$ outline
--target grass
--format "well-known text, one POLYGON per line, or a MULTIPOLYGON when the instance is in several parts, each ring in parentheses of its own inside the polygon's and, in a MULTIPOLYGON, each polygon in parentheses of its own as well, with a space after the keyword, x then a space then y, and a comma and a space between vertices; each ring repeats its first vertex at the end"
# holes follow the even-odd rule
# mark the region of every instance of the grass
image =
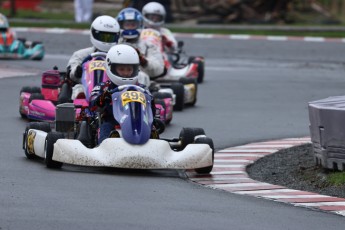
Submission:
MULTIPOLYGON (((320 31, 314 30, 302 31, 300 28, 301 25, 289 25, 291 29, 287 30, 273 29, 239 29, 221 28, 218 26, 217 28, 207 27, 209 28, 178 27, 172 26, 168 26, 174 33, 193 33, 216 34, 221 34, 225 35, 230 34, 242 34, 262 36, 305 36, 318 37, 341 38, 345 37, 345 31, 338 30, 336 31, 327 31, 327 26, 324 26, 325 30, 320 31)), ((10 21, 11 27, 36 27, 59 28, 85 29, 89 29, 90 25, 89 23, 74 23, 74 15, 72 10, 62 12, 60 11, 54 11, 54 8, 59 8, 57 7, 51 6, 51 10, 38 12, 27 10, 18 10, 15 18, 10 21)), ((1 9, 0 12, 5 15, 9 15, 9 10, 1 9)), ((110 15, 116 15, 116 11, 112 10, 110 15)), ((265 26, 270 26, 274 27, 275 26, 266 24, 265 26)), ((101 12, 106 14, 111 12, 101 12)))
POLYGON ((341 186, 345 184, 345 172, 334 172, 336 173, 332 173, 327 176, 327 179, 328 183, 329 183, 336 186, 341 186))

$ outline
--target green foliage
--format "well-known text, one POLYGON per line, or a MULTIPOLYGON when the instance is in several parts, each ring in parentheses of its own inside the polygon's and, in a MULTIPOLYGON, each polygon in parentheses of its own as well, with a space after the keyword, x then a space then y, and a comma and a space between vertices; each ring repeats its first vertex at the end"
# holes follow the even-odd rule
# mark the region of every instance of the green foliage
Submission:
POLYGON ((334 172, 336 173, 332 173, 327 176, 327 181, 331 184, 336 186, 340 186, 345 185, 345 172, 334 172))

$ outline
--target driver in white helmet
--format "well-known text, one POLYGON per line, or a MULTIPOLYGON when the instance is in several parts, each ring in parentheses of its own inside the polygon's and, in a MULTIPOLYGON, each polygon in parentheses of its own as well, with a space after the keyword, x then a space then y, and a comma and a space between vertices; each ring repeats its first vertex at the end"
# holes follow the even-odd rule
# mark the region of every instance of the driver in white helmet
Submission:
POLYGON ((142 13, 144 21, 144 25, 146 28, 150 28, 158 30, 162 35, 163 47, 167 52, 173 52, 177 50, 178 46, 177 40, 176 40, 171 31, 167 28, 163 27, 165 22, 166 14, 166 13, 165 9, 163 5, 157 2, 148 2, 142 9, 142 13))
POLYGON ((116 19, 110 16, 104 15, 98 17, 92 22, 90 30, 90 39, 93 46, 79 50, 73 53, 67 65, 67 70, 70 79, 76 83, 81 83, 82 71, 82 64, 92 53, 97 52, 108 52, 111 47, 118 43, 120 32, 120 27, 116 19))
MULTIPOLYGON (((138 86, 144 87, 144 85, 139 84, 138 79, 139 67, 140 63, 138 54, 136 50, 132 47, 128 45, 124 44, 119 44, 112 47, 107 54, 106 59, 106 72, 110 80, 106 82, 102 82, 95 86, 91 93, 90 102, 90 106, 95 108, 99 107, 104 109, 102 113, 102 123, 100 127, 100 130, 98 143, 100 144, 103 140, 107 138, 111 132, 118 123, 113 116, 112 111, 111 96, 108 91, 114 89, 119 86, 127 84, 140 85, 138 86)), ((155 115, 155 108, 153 100, 151 104, 155 115)))

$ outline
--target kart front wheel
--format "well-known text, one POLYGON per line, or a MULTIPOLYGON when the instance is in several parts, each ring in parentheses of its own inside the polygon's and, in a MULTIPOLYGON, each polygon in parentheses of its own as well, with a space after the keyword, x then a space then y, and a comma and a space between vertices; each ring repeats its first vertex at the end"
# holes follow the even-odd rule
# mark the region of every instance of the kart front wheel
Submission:
POLYGON ((33 151, 33 143, 34 139, 30 139, 29 135, 28 137, 28 132, 30 129, 34 129, 46 132, 50 132, 51 130, 50 124, 47 122, 31 122, 27 124, 25 131, 23 135, 23 146, 24 152, 27 158, 30 159, 34 159, 35 157, 35 155, 33 151))
POLYGON ((48 133, 46 138, 44 150, 45 154, 45 162, 47 167, 50 168, 54 168, 58 169, 62 167, 63 163, 61 162, 55 161, 51 158, 53 158, 53 155, 54 145, 58 139, 62 139, 64 138, 64 134, 63 133, 55 132, 52 132, 48 133))
POLYGON ((213 167, 214 157, 214 147, 213 140, 211 138, 207 137, 200 137, 195 140, 195 144, 200 144, 200 143, 204 144, 208 144, 212 150, 212 165, 210 166, 195 169, 195 171, 199 174, 208 174, 212 171, 213 167))

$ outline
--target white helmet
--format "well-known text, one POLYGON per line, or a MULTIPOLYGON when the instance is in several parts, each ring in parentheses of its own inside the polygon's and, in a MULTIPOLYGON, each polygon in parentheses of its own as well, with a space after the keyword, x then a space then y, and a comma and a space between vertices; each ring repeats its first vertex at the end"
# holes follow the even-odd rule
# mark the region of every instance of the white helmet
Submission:
POLYGON ((143 7, 142 12, 143 17, 144 21, 146 27, 159 27, 163 25, 165 21, 166 13, 165 9, 163 5, 157 2, 149 2, 143 7))
POLYGON ((138 53, 134 48, 129 45, 123 44, 119 44, 110 48, 106 56, 106 72, 109 78, 114 84, 118 86, 128 84, 137 84, 138 80, 139 65, 140 65, 138 53), (119 70, 125 66, 129 67, 132 71, 126 76, 122 75, 119 70))
POLYGON ((90 36, 91 42, 96 49, 103 52, 107 52, 112 46, 118 43, 119 36, 120 32, 120 28, 118 23, 117 20, 110 16, 105 15, 97 17, 93 22, 92 22, 90 30, 91 30, 91 34, 90 36))
POLYGON ((5 30, 9 28, 9 24, 7 19, 5 15, 4 17, 4 15, 0 13, 0 29, 4 29, 5 30))

